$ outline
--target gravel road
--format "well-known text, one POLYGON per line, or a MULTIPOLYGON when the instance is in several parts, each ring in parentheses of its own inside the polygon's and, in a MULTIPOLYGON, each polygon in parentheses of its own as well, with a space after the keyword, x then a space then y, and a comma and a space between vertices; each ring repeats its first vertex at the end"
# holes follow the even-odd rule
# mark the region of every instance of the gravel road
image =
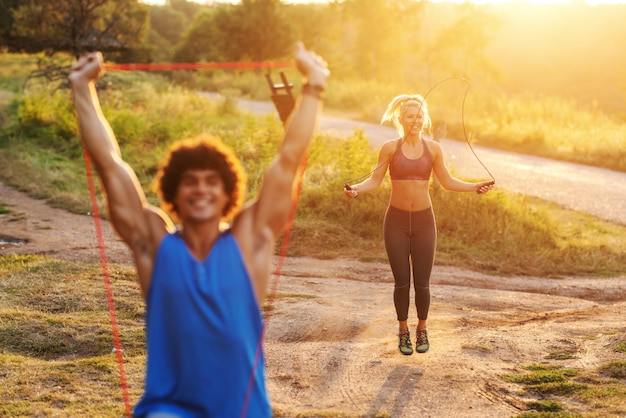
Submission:
MULTIPOLYGON (((604 219, 626 225, 626 173, 499 150, 474 145, 475 152, 496 179, 496 186, 515 192, 551 201, 569 209, 585 212, 604 219)), ((319 126, 320 130, 333 130, 343 135, 351 134, 355 129, 362 129, 376 151, 385 140, 392 139, 397 136, 395 129, 381 125, 322 115, 319 126)), ((458 176, 480 179, 489 177, 465 142, 443 139, 441 142, 448 157, 450 167, 458 176)), ((272 103, 243 100, 238 102, 242 108, 257 114, 276 113, 272 103)))

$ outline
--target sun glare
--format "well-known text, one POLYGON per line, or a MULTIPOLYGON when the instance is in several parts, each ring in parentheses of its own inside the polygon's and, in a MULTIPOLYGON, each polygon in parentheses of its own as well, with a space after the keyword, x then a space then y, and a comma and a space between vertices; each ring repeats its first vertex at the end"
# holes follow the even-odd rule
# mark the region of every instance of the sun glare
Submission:
MULTIPOLYGON (((426 1, 439 3, 444 2, 460 4, 466 3, 479 4, 509 4, 522 3, 540 5, 547 5, 570 4, 577 2, 574 0, 428 0, 426 1)), ((626 0, 585 0, 585 3, 590 6, 607 5, 611 4, 615 5, 622 4, 626 4, 626 0)))
MULTIPOLYGON (((504 4, 523 3, 543 5, 556 4, 568 4, 576 2, 578 0, 428 0, 426 1, 435 2, 465 3, 482 4, 504 4)), ((584 0, 585 3, 591 6, 608 5, 621 5, 626 4, 626 0, 584 0)), ((282 0, 283 3, 328 3, 334 0, 282 0)), ((143 3, 153 5, 164 5, 167 0, 139 0, 143 3)), ((239 3, 241 0, 214 0, 209 3, 217 2, 226 3, 239 3)), ((208 0, 191 0, 201 4, 208 4, 208 0)))

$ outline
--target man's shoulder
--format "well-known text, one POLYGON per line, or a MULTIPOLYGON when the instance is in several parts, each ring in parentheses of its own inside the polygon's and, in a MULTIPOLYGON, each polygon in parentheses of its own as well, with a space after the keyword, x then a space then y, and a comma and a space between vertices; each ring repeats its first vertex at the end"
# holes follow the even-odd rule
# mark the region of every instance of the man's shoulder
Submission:
POLYGON ((154 256, 158 247, 163 239, 168 233, 172 233, 176 231, 176 227, 167 215, 162 211, 152 206, 146 206, 144 209, 144 222, 138 222, 131 233, 125 235, 128 237, 125 240, 131 251, 137 255, 147 255, 154 256))

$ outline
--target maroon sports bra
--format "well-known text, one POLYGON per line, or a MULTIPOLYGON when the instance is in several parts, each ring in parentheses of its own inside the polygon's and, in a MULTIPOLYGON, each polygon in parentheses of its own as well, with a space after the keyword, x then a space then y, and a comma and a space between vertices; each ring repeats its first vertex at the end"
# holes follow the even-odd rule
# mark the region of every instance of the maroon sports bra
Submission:
POLYGON ((416 159, 410 159, 405 156, 402 151, 402 137, 398 142, 396 149, 390 160, 389 167, 390 176, 392 180, 429 180, 432 170, 432 157, 424 140, 422 138, 423 152, 420 158, 416 159))

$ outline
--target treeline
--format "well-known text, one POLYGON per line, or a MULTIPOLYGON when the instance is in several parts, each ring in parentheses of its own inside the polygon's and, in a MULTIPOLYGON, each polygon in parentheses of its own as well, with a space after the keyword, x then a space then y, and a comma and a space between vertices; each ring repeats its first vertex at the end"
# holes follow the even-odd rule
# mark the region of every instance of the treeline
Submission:
POLYGON ((66 51, 76 55, 84 50, 105 50, 107 59, 120 62, 266 61, 288 58, 294 42, 299 39, 325 57, 333 71, 333 80, 360 79, 414 87, 414 91, 422 91, 450 75, 470 79, 477 90, 519 94, 533 93, 559 96, 615 113, 623 118, 626 114, 626 57, 622 49, 626 31, 626 5, 590 6, 582 2, 542 5, 521 2, 485 5, 439 3, 411 0, 336 0, 326 4, 284 4, 279 0, 242 0, 236 4, 217 3, 201 4, 184 0, 168 0, 164 6, 150 6, 135 0, 2 0, 0 4, 0 50, 29 53, 66 51))
POLYGON ((165 6, 149 6, 133 0, 6 0, 0 3, 0 47, 11 52, 48 52, 68 51, 74 54, 95 49, 107 52, 107 59, 123 62, 176 62, 274 60, 288 57, 297 39, 326 57, 336 78, 388 79, 400 84, 413 84, 439 78, 441 74, 472 75, 473 79, 493 75, 493 69, 485 58, 484 51, 498 22, 480 7, 460 6, 453 21, 446 22, 446 29, 434 37, 425 20, 427 3, 410 0, 354 0, 336 1, 329 4, 284 4, 277 0, 243 0, 236 4, 219 3, 204 5, 184 0, 169 0, 165 6))

